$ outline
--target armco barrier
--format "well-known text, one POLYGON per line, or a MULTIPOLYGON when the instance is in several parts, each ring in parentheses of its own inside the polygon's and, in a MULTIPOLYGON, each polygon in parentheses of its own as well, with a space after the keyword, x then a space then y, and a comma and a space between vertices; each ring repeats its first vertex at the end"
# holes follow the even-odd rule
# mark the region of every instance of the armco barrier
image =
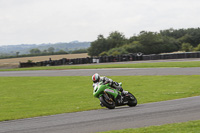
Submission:
POLYGON ((92 57, 83 58, 69 59, 64 58, 59 60, 51 60, 51 57, 49 60, 45 61, 38 62, 34 63, 35 62, 29 63, 21 63, 21 61, 19 67, 26 67, 43 66, 50 66, 65 65, 69 65, 84 64, 99 63, 116 62, 131 61, 148 60, 156 60, 173 59, 191 58, 200 58, 200 52, 186 52, 184 53, 176 53, 158 54, 144 55, 141 53, 136 53, 123 55, 111 56, 92 57))

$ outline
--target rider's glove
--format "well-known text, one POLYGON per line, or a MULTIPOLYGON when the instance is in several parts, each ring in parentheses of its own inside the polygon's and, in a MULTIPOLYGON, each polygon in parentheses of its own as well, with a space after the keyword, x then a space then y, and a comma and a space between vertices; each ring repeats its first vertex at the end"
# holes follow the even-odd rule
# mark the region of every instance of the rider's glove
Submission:
POLYGON ((113 81, 111 80, 109 80, 104 83, 106 84, 110 83, 109 84, 111 87, 113 85, 113 81))

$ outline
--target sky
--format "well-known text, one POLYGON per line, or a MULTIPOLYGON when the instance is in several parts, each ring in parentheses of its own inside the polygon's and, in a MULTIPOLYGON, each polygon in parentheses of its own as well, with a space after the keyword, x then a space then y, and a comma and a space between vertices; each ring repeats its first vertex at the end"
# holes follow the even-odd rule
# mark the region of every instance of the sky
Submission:
POLYGON ((123 33, 128 38, 141 32, 139 31, 147 31, 158 32, 161 30, 172 28, 176 29, 185 28, 195 28, 199 27, 200 21, 199 12, 200 14, 200 0, 0 0, 0 45, 34 44, 68 42, 76 40, 81 41, 92 41, 96 40, 98 35, 104 35, 104 37, 108 37, 111 32, 116 31, 123 33))

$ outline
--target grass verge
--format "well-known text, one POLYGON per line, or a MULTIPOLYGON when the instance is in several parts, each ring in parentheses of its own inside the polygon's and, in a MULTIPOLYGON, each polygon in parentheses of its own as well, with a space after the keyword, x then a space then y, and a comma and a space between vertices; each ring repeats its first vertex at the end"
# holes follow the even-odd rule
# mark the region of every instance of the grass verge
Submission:
MULTIPOLYGON (((92 92, 93 91, 92 87, 91 76, 67 76, 65 77, 0 77, 0 121, 16 119, 48 115, 71 112, 96 109, 100 109, 99 100, 93 97, 92 92)), ((115 81, 123 81, 123 88, 133 93, 137 97, 139 104, 151 102, 161 101, 181 98, 195 96, 200 95, 200 75, 188 76, 109 76, 115 81)))
POLYGON ((193 61, 189 62, 164 62, 146 63, 134 63, 134 62, 131 64, 107 64, 101 65, 103 64, 95 65, 75 65, 57 66, 39 67, 23 68, 5 69, 0 69, 0 71, 16 71, 33 70, 53 70, 58 69, 56 70, 63 69, 93 69, 110 68, 155 68, 172 67, 200 67, 200 62, 198 61, 193 61))
POLYGON ((98 132, 101 133, 199 133, 200 131, 200 120, 196 121, 193 121, 181 123, 169 124, 158 126, 153 126, 141 128, 130 129, 116 130, 104 132, 98 132))

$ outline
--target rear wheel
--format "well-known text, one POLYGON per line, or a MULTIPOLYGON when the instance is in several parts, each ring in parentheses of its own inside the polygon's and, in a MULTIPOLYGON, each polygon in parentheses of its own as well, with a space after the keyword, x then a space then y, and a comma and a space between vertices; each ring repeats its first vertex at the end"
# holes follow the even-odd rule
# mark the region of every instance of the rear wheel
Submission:
POLYGON ((133 107, 137 105, 137 100, 135 96, 129 92, 128 94, 129 96, 128 100, 128 104, 127 105, 131 107, 133 107))
POLYGON ((111 99, 108 95, 104 94, 99 98, 99 99, 104 106, 110 109, 114 109, 115 107, 115 103, 112 98, 111 99))

